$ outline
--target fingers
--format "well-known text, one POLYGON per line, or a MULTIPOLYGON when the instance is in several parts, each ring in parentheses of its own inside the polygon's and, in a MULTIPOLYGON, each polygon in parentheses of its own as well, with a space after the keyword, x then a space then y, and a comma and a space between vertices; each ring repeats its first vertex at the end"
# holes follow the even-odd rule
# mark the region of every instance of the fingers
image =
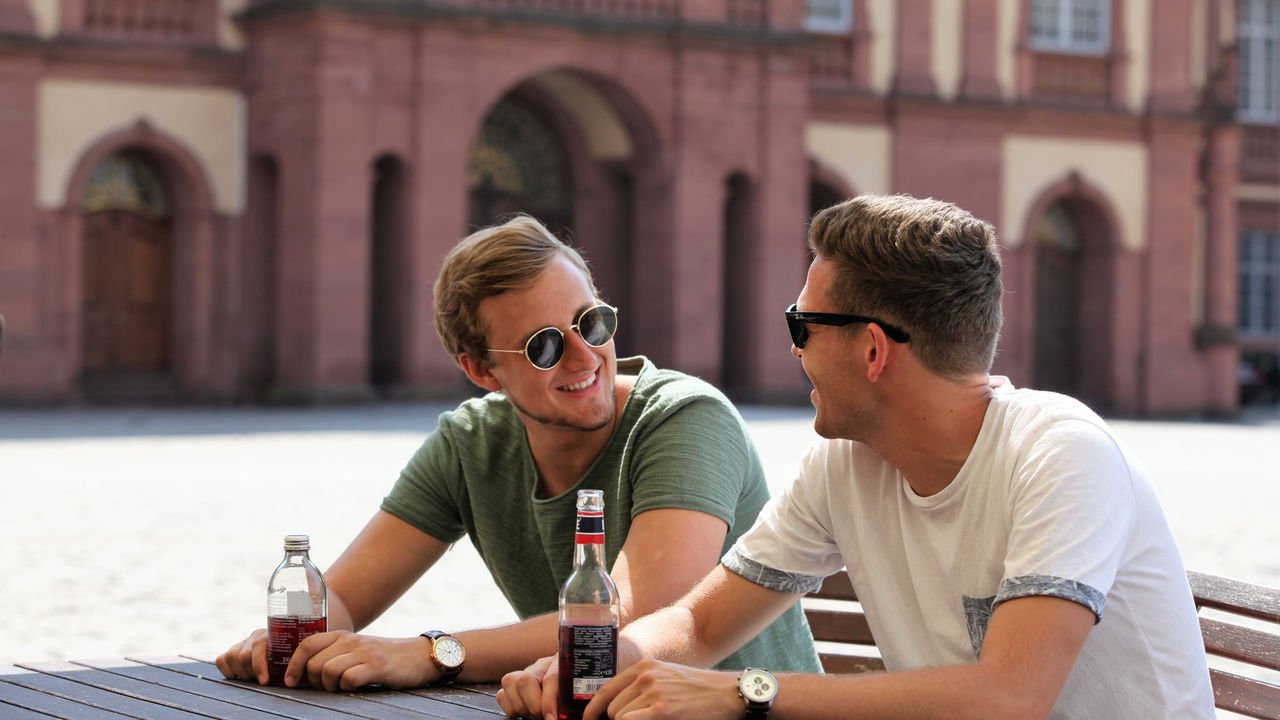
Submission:
POLYGON ((543 688, 541 709, 544 717, 550 719, 558 717, 559 685, 559 667, 558 656, 552 656, 539 661, 539 663, 544 663, 539 670, 542 674, 541 683, 543 688))
POLYGON ((395 639, 360 635, 344 630, 310 636, 299 644, 286 671, 286 685, 294 686, 304 678, 315 688, 331 691, 341 690, 350 691, 374 683, 390 688, 409 688, 422 686, 439 678, 439 671, 430 660, 422 638, 395 639))
POLYGON ((284 673, 284 684, 289 687, 296 687, 305 676, 313 687, 322 687, 322 680, 320 670, 323 665, 323 660, 312 669, 312 661, 321 652, 349 633, 345 631, 334 631, 312 635, 302 640, 293 653, 284 673))
MULTIPOLYGON (((498 702, 503 711, 512 717, 529 717, 546 716, 545 708, 547 700, 547 693, 553 689, 555 681, 554 677, 548 678, 547 673, 548 668, 554 666, 555 656, 540 659, 524 670, 508 673, 501 679, 502 688, 497 695, 498 702)), ((554 693, 551 698, 551 717, 555 717, 554 693)))
POLYGON ((646 659, 634 665, 605 684, 582 714, 585 720, 608 717, 618 720, 648 720, 652 718, 690 717, 704 720, 741 718, 744 708, 736 689, 736 676, 730 673, 700 670, 646 659))
POLYGON ((216 659, 215 664, 226 679, 255 680, 262 684, 268 683, 266 660, 266 632, 264 628, 255 631, 246 639, 234 645, 216 659))

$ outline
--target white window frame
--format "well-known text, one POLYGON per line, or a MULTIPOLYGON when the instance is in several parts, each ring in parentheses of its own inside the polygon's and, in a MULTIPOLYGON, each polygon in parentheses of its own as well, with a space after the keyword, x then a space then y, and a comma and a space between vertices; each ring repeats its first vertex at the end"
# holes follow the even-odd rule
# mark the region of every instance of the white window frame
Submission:
POLYGON ((1241 233, 1239 268, 1240 303, 1238 328, 1243 336, 1261 338, 1280 337, 1280 232, 1251 231, 1246 230, 1241 233))
POLYGON ((853 0, 806 0, 806 10, 804 22, 804 28, 809 32, 829 34, 847 34, 853 27, 853 0), (814 15, 815 9, 824 13, 818 17, 814 15), (834 11, 834 18, 828 13, 834 11))
POLYGON ((1239 35, 1238 115, 1241 120, 1249 123, 1273 124, 1280 120, 1280 33, 1280 0, 1240 0, 1239 35))
POLYGON ((1030 15, 1028 44, 1034 50, 1094 55, 1104 55, 1111 47, 1111 0, 1030 0, 1026 8, 1030 15), (1077 9, 1085 10, 1091 6, 1097 10, 1099 22, 1097 36, 1086 40, 1076 39, 1075 15, 1077 9), (1036 33, 1036 20, 1039 9, 1053 17, 1052 35, 1036 33))

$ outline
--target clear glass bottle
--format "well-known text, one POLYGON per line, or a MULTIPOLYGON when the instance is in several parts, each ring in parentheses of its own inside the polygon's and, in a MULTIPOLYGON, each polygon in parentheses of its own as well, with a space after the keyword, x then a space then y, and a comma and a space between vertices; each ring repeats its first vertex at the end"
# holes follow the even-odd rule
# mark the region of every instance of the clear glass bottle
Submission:
POLYGON ((603 492, 599 490, 580 490, 578 494, 574 566, 561 591, 559 599, 559 698, 558 717, 562 720, 576 720, 602 684, 617 673, 617 642, 620 619, 620 603, 616 586, 607 572, 604 548, 603 492))
POLYGON ((327 631, 327 594, 323 576, 309 558, 309 535, 289 535, 284 538, 284 558, 272 574, 268 587, 267 603, 268 627, 268 665, 271 685, 282 685, 285 670, 300 641, 313 634, 327 631))

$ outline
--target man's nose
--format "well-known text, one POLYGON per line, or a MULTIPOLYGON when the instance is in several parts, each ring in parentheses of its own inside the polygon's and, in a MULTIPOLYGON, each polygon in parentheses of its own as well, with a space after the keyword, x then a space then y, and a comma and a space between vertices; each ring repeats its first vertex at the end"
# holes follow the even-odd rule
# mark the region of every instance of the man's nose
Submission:
POLYGON ((797 359, 802 359, 802 350, 793 343, 791 346, 791 354, 797 359))
POLYGON ((565 358, 571 362, 581 362, 585 359, 591 363, 595 362, 595 348, 585 342, 585 341, 576 329, 570 329, 565 336, 565 348, 564 352, 565 358))

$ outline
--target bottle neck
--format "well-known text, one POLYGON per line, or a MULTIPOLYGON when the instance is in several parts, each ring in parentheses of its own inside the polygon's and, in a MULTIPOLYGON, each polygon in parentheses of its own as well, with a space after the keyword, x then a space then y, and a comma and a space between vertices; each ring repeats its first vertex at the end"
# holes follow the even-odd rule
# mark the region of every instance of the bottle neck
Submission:
POLYGON ((574 568, 589 567, 604 567, 605 563, 603 542, 597 543, 578 543, 575 545, 574 558, 574 568))
POLYGON ((577 517, 575 541, 574 567, 590 566, 604 566, 604 522, 603 513, 598 510, 584 510, 580 508, 577 517))

